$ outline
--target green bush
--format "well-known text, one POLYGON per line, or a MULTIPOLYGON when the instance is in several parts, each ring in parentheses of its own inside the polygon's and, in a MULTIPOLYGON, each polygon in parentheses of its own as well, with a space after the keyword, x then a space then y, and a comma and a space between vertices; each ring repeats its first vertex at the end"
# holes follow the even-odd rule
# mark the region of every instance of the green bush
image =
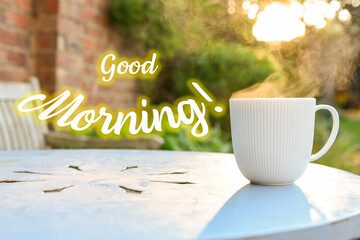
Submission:
MULTIPOLYGON (((154 81, 141 81, 140 88, 145 95, 149 96, 154 104, 158 104, 162 102, 174 102, 177 98, 191 94, 186 82, 189 79, 194 78, 199 79, 215 98, 214 100, 220 102, 228 109, 228 101, 232 93, 264 80, 275 71, 272 63, 266 55, 260 57, 255 54, 253 50, 240 44, 211 43, 199 48, 197 51, 189 54, 183 53, 179 53, 175 59, 166 60, 163 64, 163 69, 154 81)), ((230 132, 230 122, 229 111, 220 119, 211 118, 211 124, 220 123, 222 130, 229 134, 230 132)))
MULTIPOLYGON (((348 119, 342 118, 340 122, 340 126, 338 135, 333 145, 327 153, 314 163, 316 163, 338 168, 355 173, 356 174, 360 174, 360 155, 359 151, 360 147, 359 141, 359 135, 353 135, 353 128, 347 128, 348 119)), ((328 138, 331 130, 332 124, 331 118, 327 117, 329 116, 324 113, 318 112, 316 114, 316 119, 314 141, 313 153, 315 153, 321 149, 324 145, 328 138)), ((357 124, 360 124, 360 121, 357 121, 357 124)))
POLYGON ((146 81, 143 90, 147 95, 151 96, 153 101, 157 103, 165 101, 173 101, 177 98, 191 93, 186 84, 187 80, 193 78, 200 80, 219 102, 227 102, 233 92, 243 89, 264 80, 275 71, 272 63, 266 55, 261 57, 256 56, 253 49, 238 44, 221 42, 216 42, 202 46, 192 53, 178 52, 176 58, 165 60, 165 65, 159 75, 155 82, 146 81))
POLYGON ((155 48, 160 51, 165 56, 169 56, 173 55, 173 51, 177 46, 181 46, 181 42, 176 33, 175 25, 171 24, 164 16, 164 6, 162 0, 155 0, 151 1, 145 0, 112 0, 108 8, 108 18, 111 24, 115 27, 131 41, 135 39, 138 43, 143 45, 147 49, 155 48))
POLYGON ((218 124, 212 130, 210 137, 207 140, 199 142, 200 141, 194 141, 189 138, 185 130, 181 130, 180 132, 176 133, 168 133, 164 135, 165 144, 162 147, 163 150, 189 151, 212 152, 228 152, 226 153, 232 152, 232 145, 229 136, 224 136, 224 132, 223 132, 218 124))

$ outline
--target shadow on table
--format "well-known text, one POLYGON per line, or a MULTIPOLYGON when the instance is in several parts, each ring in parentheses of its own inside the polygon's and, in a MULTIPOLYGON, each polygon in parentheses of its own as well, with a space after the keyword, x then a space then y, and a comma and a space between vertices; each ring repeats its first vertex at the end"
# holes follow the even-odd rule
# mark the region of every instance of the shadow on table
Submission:
POLYGON ((285 186, 264 186, 248 184, 237 191, 223 206, 209 223, 199 236, 199 238, 218 237, 238 237, 273 232, 277 230, 283 230, 285 226, 293 226, 307 224, 312 222, 310 214, 310 210, 315 207, 309 204, 306 197, 300 188, 296 184, 285 186))

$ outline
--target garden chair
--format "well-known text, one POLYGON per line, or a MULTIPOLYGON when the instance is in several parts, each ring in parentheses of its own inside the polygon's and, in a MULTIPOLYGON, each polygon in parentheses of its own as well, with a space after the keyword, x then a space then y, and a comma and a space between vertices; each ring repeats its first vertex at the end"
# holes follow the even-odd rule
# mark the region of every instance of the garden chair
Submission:
POLYGON ((37 150, 45 148, 45 142, 44 135, 48 130, 46 125, 40 125, 35 122, 32 116, 25 117, 16 115, 14 109, 14 105, 17 99, 28 93, 40 90, 39 82, 36 77, 31 77, 25 81, 27 82, 0 82, 0 150, 37 150))
POLYGON ((18 83, 0 82, 0 150, 34 150, 45 149, 46 147, 57 148, 116 148, 139 149, 158 149, 163 145, 164 139, 158 136, 152 136, 148 138, 143 138, 129 139, 125 138, 121 139, 102 139, 93 137, 73 135, 69 133, 50 131, 47 124, 37 124, 34 120, 32 116, 20 116, 15 113, 14 109, 14 105, 17 99, 28 93, 40 90, 39 80, 35 77, 31 77, 24 82, 18 83))

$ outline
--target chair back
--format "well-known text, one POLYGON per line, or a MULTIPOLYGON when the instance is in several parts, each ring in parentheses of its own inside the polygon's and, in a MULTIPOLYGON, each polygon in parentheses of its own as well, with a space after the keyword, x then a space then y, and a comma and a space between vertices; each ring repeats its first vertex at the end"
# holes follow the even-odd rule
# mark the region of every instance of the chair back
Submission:
POLYGON ((40 90, 39 80, 35 77, 31 77, 24 82, 0 82, 0 150, 37 150, 45 148, 45 140, 44 135, 48 130, 46 125, 41 125, 36 123, 32 116, 20 116, 15 113, 14 109, 14 105, 17 99, 28 93, 40 90))

